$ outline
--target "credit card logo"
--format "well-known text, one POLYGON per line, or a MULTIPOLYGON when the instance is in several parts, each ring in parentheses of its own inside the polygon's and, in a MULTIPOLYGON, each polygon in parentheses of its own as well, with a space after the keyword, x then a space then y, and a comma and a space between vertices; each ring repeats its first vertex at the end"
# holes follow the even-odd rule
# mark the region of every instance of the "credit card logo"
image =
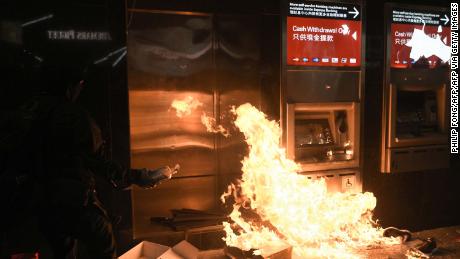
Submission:
POLYGON ((350 58, 350 63, 354 63, 352 64, 356 63, 356 58, 350 58))
POLYGON ((329 58, 322 58, 322 62, 324 63, 328 63, 329 62, 329 58))
POLYGON ((319 58, 313 58, 312 61, 315 62, 319 62, 319 58))
POLYGON ((338 63, 339 62, 338 58, 332 58, 331 61, 333 63, 338 63))
POLYGON ((304 61, 302 62, 308 62, 308 58, 304 57, 302 60, 304 61))
POLYGON ((341 58, 341 63, 347 63, 347 58, 341 58))

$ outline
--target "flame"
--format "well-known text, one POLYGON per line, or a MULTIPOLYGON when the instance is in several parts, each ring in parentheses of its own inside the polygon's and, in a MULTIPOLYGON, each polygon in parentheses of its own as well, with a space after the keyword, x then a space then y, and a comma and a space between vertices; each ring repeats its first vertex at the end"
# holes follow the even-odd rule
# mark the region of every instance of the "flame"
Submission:
POLYGON ((171 107, 175 109, 177 117, 181 118, 184 116, 190 115, 193 110, 204 104, 190 96, 188 96, 182 100, 180 100, 174 99, 171 105, 171 107))
MULTIPOLYGON (((188 96, 182 100, 174 99, 170 107, 176 110, 176 116, 180 118, 186 116, 191 115, 192 111, 201 106, 203 106, 203 103, 196 99, 191 96, 188 96)), ((216 119, 209 117, 204 111, 201 116, 201 120, 202 124, 206 127, 207 132, 217 133, 221 133, 225 138, 230 136, 230 132, 221 125, 216 125, 216 119)))
POLYGON ((225 240, 227 245, 245 250, 256 249, 256 254, 264 254, 264 249, 280 246, 287 244, 293 247, 294 253, 302 258, 358 258, 357 249, 381 245, 400 244, 399 239, 383 237, 383 230, 372 219, 372 211, 376 205, 376 199, 372 193, 328 193, 326 184, 324 180, 311 180, 304 176, 297 173, 301 170, 300 165, 286 157, 285 149, 280 148, 281 131, 277 122, 268 120, 266 115, 247 102, 232 111, 236 116, 235 125, 244 135, 249 148, 249 153, 242 162, 242 180, 236 185, 231 185, 221 198, 224 202, 230 196, 234 197, 233 210, 230 215, 232 223, 228 222, 223 223, 226 234, 225 240), (257 213, 260 218, 259 222, 247 220, 241 215, 244 210, 250 210, 257 213))
POLYGON ((213 118, 206 115, 206 113, 203 113, 201 117, 201 121, 203 125, 205 125, 206 128, 208 132, 216 133, 220 133, 225 137, 229 137, 230 135, 230 134, 227 129, 226 129, 221 125, 216 125, 216 120, 213 118))

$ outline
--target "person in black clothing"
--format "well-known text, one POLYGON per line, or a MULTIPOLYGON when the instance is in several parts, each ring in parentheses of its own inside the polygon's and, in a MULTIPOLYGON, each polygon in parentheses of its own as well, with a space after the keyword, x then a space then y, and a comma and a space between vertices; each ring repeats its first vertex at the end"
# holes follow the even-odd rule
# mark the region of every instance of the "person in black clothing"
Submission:
POLYGON ((116 253, 114 236, 110 217, 98 199, 96 191, 95 177, 101 178, 112 184, 116 188, 123 188, 133 184, 146 188, 152 188, 163 180, 170 178, 179 168, 172 169, 166 166, 155 170, 143 169, 128 169, 112 161, 106 159, 101 155, 102 143, 101 130, 89 114, 75 103, 84 84, 81 74, 77 73, 73 70, 53 67, 50 71, 44 71, 46 80, 42 81, 47 91, 22 107, 21 115, 29 128, 28 132, 22 141, 23 148, 19 148, 20 156, 28 169, 14 170, 15 183, 19 183, 17 179, 24 179, 38 183, 41 197, 37 207, 39 229, 44 235, 51 246, 55 258, 64 258, 73 247, 74 240, 78 240, 86 249, 88 254, 93 258, 115 258, 116 253))

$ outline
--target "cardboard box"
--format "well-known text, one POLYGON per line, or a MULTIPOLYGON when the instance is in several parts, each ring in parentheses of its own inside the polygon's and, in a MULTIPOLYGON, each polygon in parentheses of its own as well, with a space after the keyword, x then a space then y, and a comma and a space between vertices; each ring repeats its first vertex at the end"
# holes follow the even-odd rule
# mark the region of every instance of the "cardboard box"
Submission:
POLYGON ((119 259, 195 259, 198 257, 199 251, 198 249, 186 241, 184 240, 172 247, 165 246, 158 244, 150 242, 144 241, 140 243, 119 257, 119 259))

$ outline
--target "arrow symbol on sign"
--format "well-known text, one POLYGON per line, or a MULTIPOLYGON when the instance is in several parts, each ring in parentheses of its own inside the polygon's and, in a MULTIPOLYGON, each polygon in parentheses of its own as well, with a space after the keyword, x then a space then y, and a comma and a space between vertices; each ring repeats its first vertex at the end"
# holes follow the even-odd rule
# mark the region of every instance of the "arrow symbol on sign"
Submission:
POLYGON ((353 7, 354 11, 350 11, 347 13, 354 14, 354 17, 352 18, 356 18, 359 14, 359 11, 355 8, 357 7, 353 7))
POLYGON ((445 13, 445 18, 442 18, 439 20, 444 21, 444 25, 446 25, 449 21, 449 19, 447 15, 445 13))

